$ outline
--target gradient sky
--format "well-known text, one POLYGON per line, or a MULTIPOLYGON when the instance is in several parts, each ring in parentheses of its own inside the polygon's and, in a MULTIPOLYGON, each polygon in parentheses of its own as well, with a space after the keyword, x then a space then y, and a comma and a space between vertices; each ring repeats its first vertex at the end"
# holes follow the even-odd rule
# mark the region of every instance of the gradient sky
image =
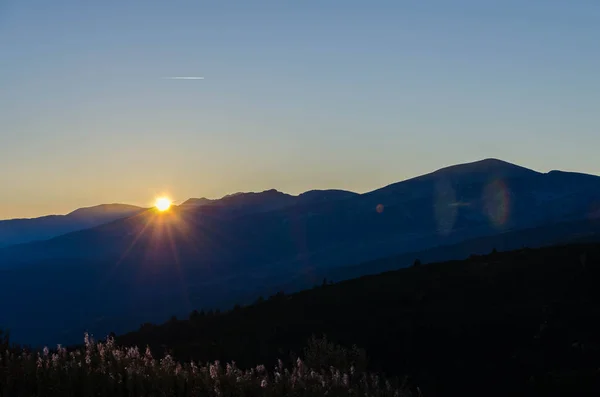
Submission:
POLYGON ((315 188, 342 188, 362 192, 455 163, 495 157, 541 171, 558 169, 600 174, 600 0, 492 0, 339 1, 317 0, 289 1, 162 1, 0 0, 0 219, 66 212, 82 206, 113 202, 149 205, 157 194, 165 192, 178 201, 200 196, 215 197, 238 191, 258 191, 271 188, 296 193, 315 188), (167 76, 205 76, 204 80, 167 80, 167 76))

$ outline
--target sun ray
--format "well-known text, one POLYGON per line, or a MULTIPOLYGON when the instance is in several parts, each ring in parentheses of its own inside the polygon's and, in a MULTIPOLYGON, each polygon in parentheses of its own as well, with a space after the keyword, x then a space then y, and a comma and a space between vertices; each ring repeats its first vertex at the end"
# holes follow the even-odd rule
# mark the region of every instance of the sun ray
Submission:
POLYGON ((173 257, 176 270, 180 285, 182 295, 187 305, 187 309, 191 310, 192 306, 191 301, 189 296, 189 292, 184 279, 183 270, 180 262, 176 243, 172 232, 173 228, 168 224, 166 232, 173 257))
POLYGON ((133 239, 116 262, 115 263, 108 272, 105 278, 105 283, 100 282, 100 286, 101 286, 108 282, 117 269, 126 258, 130 252, 136 245, 138 241, 145 233, 149 226, 153 223, 155 215, 150 214, 147 212, 139 214, 129 219, 135 220, 136 218, 140 218, 144 216, 148 217, 142 227, 135 235, 133 239))
MULTIPOLYGON (((117 273, 124 262, 134 251, 141 255, 139 266, 134 272, 143 279, 148 277, 152 278, 165 271, 172 272, 173 280, 178 285, 179 293, 183 304, 191 307, 191 292, 185 278, 184 265, 182 258, 183 250, 191 250, 197 254, 206 248, 206 244, 220 251, 227 252, 223 239, 227 242, 227 238, 219 233, 215 236, 211 222, 201 221, 195 216, 179 209, 173 211, 160 204, 156 199, 154 211, 150 210, 135 216, 127 220, 129 233, 123 237, 126 241, 120 254, 99 283, 98 287, 103 288, 115 278, 117 273), (167 264, 172 267, 170 271, 163 267, 167 264)), ((210 263, 205 263, 205 269, 209 274, 214 270, 210 263)), ((133 283, 143 285, 146 281, 131 279, 133 283)), ((172 202, 168 198, 169 207, 172 202)), ((160 199, 166 198, 162 195, 160 199)))

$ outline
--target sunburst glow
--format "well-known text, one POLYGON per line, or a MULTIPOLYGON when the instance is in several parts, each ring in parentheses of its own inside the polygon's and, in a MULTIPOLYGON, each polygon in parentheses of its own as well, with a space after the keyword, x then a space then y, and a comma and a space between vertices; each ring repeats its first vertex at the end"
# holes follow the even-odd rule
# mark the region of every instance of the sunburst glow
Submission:
POLYGON ((157 199, 155 204, 156 208, 160 211, 165 211, 169 209, 172 203, 171 200, 165 197, 162 197, 157 199))

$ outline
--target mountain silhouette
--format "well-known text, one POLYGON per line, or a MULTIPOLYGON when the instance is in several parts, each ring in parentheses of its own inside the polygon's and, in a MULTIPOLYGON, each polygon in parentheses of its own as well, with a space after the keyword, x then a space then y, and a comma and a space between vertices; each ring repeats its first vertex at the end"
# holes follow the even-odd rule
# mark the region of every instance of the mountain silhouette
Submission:
POLYGON ((424 179, 433 177, 437 178, 441 177, 445 178, 466 176, 473 178, 479 175, 488 178, 492 177, 497 178, 512 178, 532 176, 540 173, 527 168, 510 163, 502 160, 491 158, 481 160, 469 163, 465 163, 442 168, 429 174, 417 178, 424 179))
POLYGON ((136 206, 121 204, 106 204, 96 206, 78 209, 66 215, 53 215, 27 219, 20 219, 0 220, 0 247, 15 244, 25 243, 31 241, 47 239, 74 231, 90 228, 122 218, 130 216, 140 212, 144 209, 136 206))
POLYGON ((341 190, 314 190, 303 193, 297 196, 292 195, 281 192, 275 189, 272 189, 261 192, 240 192, 224 196, 220 199, 195 198, 191 198, 182 203, 182 207, 186 209, 204 207, 209 207, 213 214, 218 212, 221 215, 236 216, 254 213, 271 211, 291 206, 300 205, 318 202, 334 201, 357 196, 357 193, 341 190))
POLYGON ((210 205, 214 200, 203 197, 201 198, 191 198, 183 202, 181 205, 183 207, 189 206, 190 207, 196 207, 204 205, 210 205))
MULTIPOLYGON (((186 314, 194 308, 226 307, 242 296, 251 299, 273 288, 349 266, 392 256, 436 249, 435 260, 465 252, 453 247, 464 242, 492 238, 496 245, 505 236, 517 236, 531 230, 523 244, 548 244, 576 238, 581 233, 595 239, 594 229, 600 209, 600 177, 559 171, 540 173, 494 158, 445 168, 362 194, 340 191, 312 191, 296 196, 273 190, 227 196, 217 200, 191 200, 164 213, 152 209, 96 227, 67 234, 48 240, 0 248, 0 300, 22 300, 15 308, 0 313, 0 323, 13 324, 15 339, 20 333, 26 342, 54 343, 63 340, 61 332, 68 330, 76 338, 86 329, 102 332, 123 332, 145 321, 162 321, 174 314, 186 314), (32 328, 31 317, 22 318, 19 309, 36 313, 35 322, 44 324, 44 331, 32 328), (51 308, 69 306, 57 314, 51 308)), ((358 274, 370 274, 369 266, 362 266, 358 274)), ((397 264, 403 266, 415 259, 397 264)))

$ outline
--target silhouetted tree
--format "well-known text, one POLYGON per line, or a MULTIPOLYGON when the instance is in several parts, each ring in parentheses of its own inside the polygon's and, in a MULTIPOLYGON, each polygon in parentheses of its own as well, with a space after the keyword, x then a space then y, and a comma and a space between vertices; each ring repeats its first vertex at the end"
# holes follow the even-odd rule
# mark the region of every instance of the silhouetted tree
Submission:
POLYGON ((190 321, 198 321, 200 317, 200 313, 196 310, 195 310, 191 312, 189 317, 190 321))
POLYGON ((140 330, 143 331, 147 331, 153 328, 155 325, 151 323, 147 322, 142 324, 141 323, 140 330))
POLYGON ((282 291, 280 291, 276 293, 276 294, 269 297, 269 300, 275 300, 283 298, 285 295, 286 294, 282 291))
POLYGON ((9 347, 10 343, 10 335, 9 331, 0 329, 0 352, 3 352, 9 347))
POLYGON ((422 263, 421 263, 420 259, 417 258, 417 260, 416 258, 413 264, 413 266, 418 267, 416 266, 421 266, 422 263))

